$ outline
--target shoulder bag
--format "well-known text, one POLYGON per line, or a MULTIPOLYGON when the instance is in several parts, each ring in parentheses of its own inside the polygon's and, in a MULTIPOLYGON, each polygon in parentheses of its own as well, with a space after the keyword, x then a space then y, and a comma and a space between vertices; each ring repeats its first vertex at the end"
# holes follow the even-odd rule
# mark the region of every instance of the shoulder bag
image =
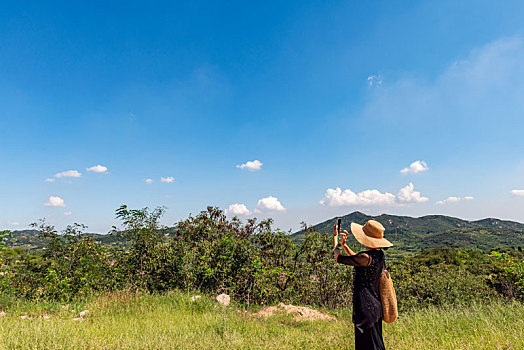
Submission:
POLYGON ((380 296, 382 305, 383 313, 383 320, 387 323, 392 323, 398 318, 397 301, 396 294, 393 286, 393 282, 389 273, 385 265, 385 267, 381 274, 379 287, 380 289, 380 296))

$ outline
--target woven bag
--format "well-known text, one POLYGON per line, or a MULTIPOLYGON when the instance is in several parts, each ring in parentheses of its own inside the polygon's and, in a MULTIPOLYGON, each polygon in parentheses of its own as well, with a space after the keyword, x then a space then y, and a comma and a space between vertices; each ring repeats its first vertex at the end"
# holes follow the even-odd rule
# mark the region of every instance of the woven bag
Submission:
POLYGON ((383 314, 383 320, 387 323, 392 323, 398 318, 397 301, 396 294, 393 286, 393 282, 389 273, 386 268, 382 272, 379 285, 380 289, 380 296, 382 304, 383 314))

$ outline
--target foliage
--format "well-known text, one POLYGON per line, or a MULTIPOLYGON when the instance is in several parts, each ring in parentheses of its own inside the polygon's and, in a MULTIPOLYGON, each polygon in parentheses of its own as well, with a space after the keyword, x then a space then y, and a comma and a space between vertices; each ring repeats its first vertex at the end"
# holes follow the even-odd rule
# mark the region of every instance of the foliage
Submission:
MULTIPOLYGON (((350 267, 336 263, 333 258, 331 234, 320 233, 304 224, 304 236, 302 241, 296 244, 289 235, 273 228, 271 219, 258 222, 254 219, 243 222, 236 218, 228 219, 223 211, 211 207, 168 228, 159 223, 165 208, 147 209, 130 209, 122 205, 115 213, 122 223, 121 227, 112 229, 112 238, 118 237, 125 244, 109 248, 84 233, 86 226, 79 224, 70 225, 61 233, 44 221, 34 225, 46 247, 41 253, 6 248, 0 251, 0 294, 31 299, 70 300, 83 296, 111 291, 158 292, 173 290, 198 291, 211 295, 226 292, 236 301, 247 304, 271 304, 281 302, 320 306, 329 308, 350 307, 352 275, 350 267)), ((521 299, 523 294, 522 252, 517 249, 508 249, 488 255, 480 249, 433 248, 411 256, 387 260, 402 311, 417 306, 470 304, 474 302, 501 299, 521 299)), ((388 257, 395 251, 387 250, 388 257)))
MULTIPOLYGON (((122 221, 123 229, 120 233, 123 238, 127 239, 130 243, 130 247, 126 253, 122 255, 118 265, 123 268, 128 276, 133 276, 132 284, 137 288, 141 289, 152 290, 163 289, 165 282, 158 276, 162 276, 162 271, 165 266, 168 259, 169 252, 165 243, 166 241, 163 231, 163 227, 159 224, 159 220, 166 208, 159 207, 151 211, 147 208, 130 210, 124 205, 116 210, 116 217, 122 221)), ((118 231, 115 226, 114 231, 118 231)))
POLYGON ((13 249, 3 252, 4 263, 2 267, 2 275, 0 279, 0 284, 2 291, 17 295, 18 297, 65 299, 76 296, 114 289, 118 283, 119 271, 113 266, 114 262, 110 252, 104 247, 89 238, 82 235, 83 225, 76 224, 68 226, 60 236, 54 227, 43 222, 33 225, 39 229, 42 239, 47 241, 46 249, 44 254, 32 254, 19 249, 13 249))
POLYGON ((2 249, 4 247, 5 243, 6 242, 8 238, 12 236, 12 232, 8 230, 2 230, 4 231, 0 231, 0 249, 2 249))
POLYGON ((332 236, 323 234, 316 232, 306 234, 306 238, 298 248, 300 254, 299 262, 296 273, 296 286, 294 291, 301 302, 306 304, 319 305, 334 308, 338 306, 348 306, 351 302, 351 289, 352 277, 351 270, 346 266, 338 264, 334 261, 332 245, 332 236))
POLYGON ((513 298, 517 299, 519 298, 524 300, 524 259, 517 257, 513 257, 508 254, 509 253, 493 251, 489 256, 500 262, 503 273, 498 276, 501 285, 503 286, 505 294, 513 298))

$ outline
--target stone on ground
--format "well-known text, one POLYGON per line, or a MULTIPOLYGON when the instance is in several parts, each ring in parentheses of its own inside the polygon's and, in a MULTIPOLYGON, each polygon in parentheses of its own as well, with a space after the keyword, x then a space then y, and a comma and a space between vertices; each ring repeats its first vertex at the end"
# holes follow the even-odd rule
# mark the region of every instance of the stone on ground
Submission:
POLYGON ((224 306, 229 306, 230 302, 230 296, 224 293, 217 296, 216 299, 218 303, 224 306))

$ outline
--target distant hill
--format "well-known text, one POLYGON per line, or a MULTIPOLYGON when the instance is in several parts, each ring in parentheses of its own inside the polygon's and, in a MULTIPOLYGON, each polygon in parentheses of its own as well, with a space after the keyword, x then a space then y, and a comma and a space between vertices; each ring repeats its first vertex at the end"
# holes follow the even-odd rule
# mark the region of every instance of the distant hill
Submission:
POLYGON ((500 220, 495 218, 488 218, 480 220, 474 221, 471 223, 482 227, 489 228, 501 228, 514 229, 523 230, 524 228, 524 224, 516 222, 500 220))
MULTIPOLYGON (((20 230, 14 231, 12 237, 8 238, 5 245, 12 248, 21 248, 28 251, 38 252, 42 250, 45 244, 44 240, 40 238, 37 230, 20 230)), ((90 237, 95 241, 99 242, 104 245, 109 247, 114 246, 125 246, 125 243, 122 238, 117 235, 111 234, 106 234, 86 233, 83 235, 90 237)))
MULTIPOLYGON (((357 211, 341 217, 342 228, 349 231, 351 222, 363 224, 368 220, 373 219, 382 223, 386 230, 385 236, 396 246, 390 252, 398 251, 403 253, 418 252, 430 248, 444 247, 461 248, 476 248, 484 250, 512 247, 524 247, 524 224, 516 222, 490 218, 474 221, 470 221, 442 215, 431 215, 419 217, 400 216, 384 214, 372 216, 357 211)), ((337 217, 335 217, 310 227, 310 229, 319 232, 331 233, 333 225, 335 225, 337 217)), ((305 237, 306 232, 302 230, 290 235, 295 242, 301 242, 305 237)))
POLYGON ((6 242, 6 246, 13 248, 21 248, 25 250, 32 251, 40 249, 44 246, 44 242, 39 236, 37 230, 20 230, 18 231, 13 231, 12 237, 8 238, 6 242))

